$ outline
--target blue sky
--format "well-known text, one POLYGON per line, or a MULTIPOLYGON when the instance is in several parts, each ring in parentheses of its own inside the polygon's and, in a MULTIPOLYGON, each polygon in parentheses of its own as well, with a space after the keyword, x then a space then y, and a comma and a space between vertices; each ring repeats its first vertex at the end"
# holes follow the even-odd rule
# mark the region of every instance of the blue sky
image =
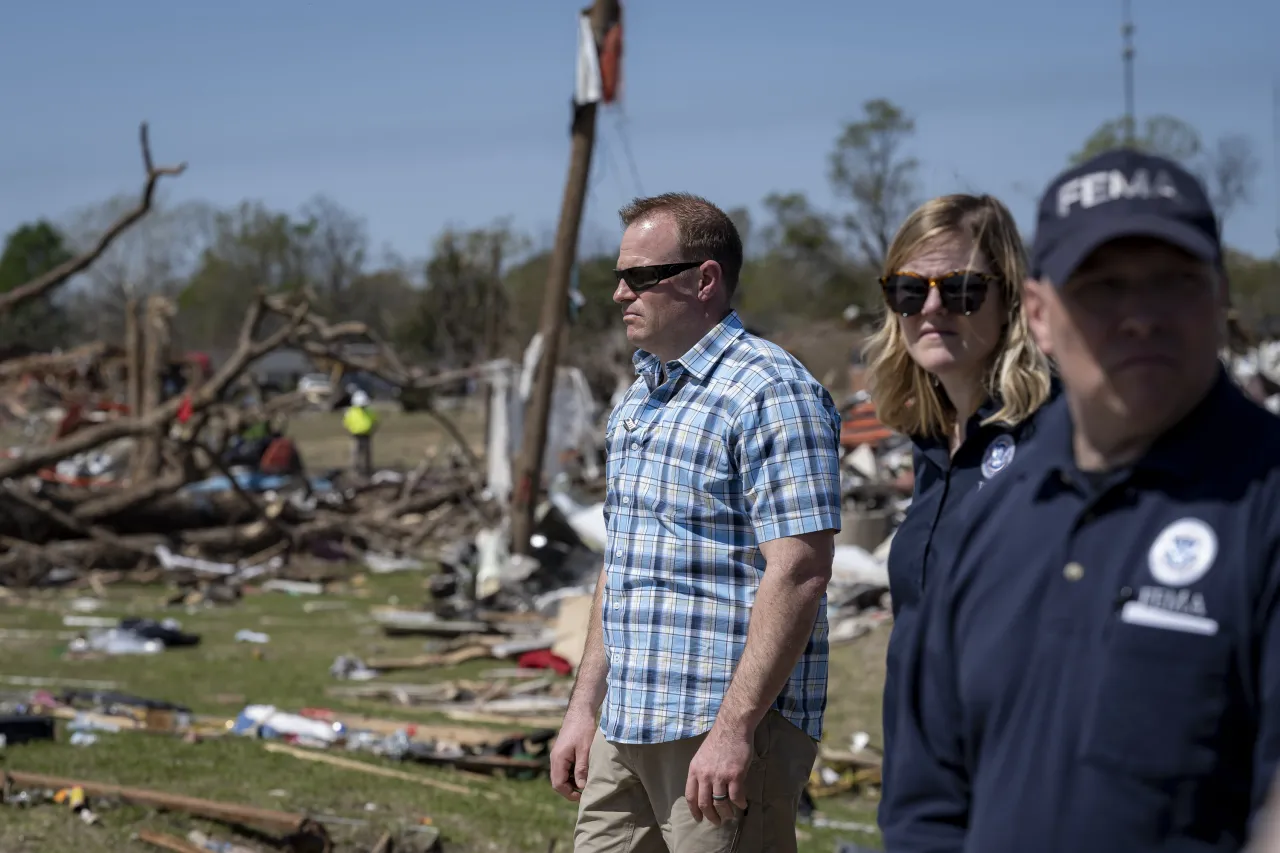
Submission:
MULTIPOLYGON (((188 173, 169 184, 168 197, 230 205, 248 197, 291 210, 319 192, 366 217, 373 240, 408 256, 422 256, 444 226, 481 226, 506 215, 540 242, 554 231, 568 157, 577 0, 504 0, 470 3, 429 0, 222 0, 216 3, 145 0, 51 0, 9 9, 0 38, 0 116, 0 230, 40 215, 61 220, 75 209, 140 185, 135 127, 147 118, 157 161, 188 160, 188 173)), ((1002 196, 1029 229, 1036 195, 1096 124, 1123 111, 1118 0, 1057 3, 1002 0, 884 2, 724 0, 632 0, 627 9, 624 104, 604 114, 583 249, 616 247, 616 209, 632 195, 675 189, 699 191, 726 207, 757 203, 770 190, 804 190, 819 204, 834 205, 825 176, 827 155, 840 128, 868 98, 889 97, 916 117, 924 193, 976 188, 1002 196)), ((1272 145, 1272 86, 1280 75, 1280 4, 1272 0, 1134 0, 1138 113, 1173 113, 1195 124, 1210 141, 1224 133, 1247 133, 1262 163, 1253 203, 1227 222, 1228 240, 1255 253, 1275 252, 1280 185, 1272 145)))

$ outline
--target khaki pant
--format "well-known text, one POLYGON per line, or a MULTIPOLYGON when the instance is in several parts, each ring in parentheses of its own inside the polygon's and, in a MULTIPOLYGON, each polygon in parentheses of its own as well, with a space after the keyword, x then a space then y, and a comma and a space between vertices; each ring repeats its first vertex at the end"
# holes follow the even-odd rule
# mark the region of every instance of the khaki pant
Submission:
POLYGON ((610 743, 598 730, 590 752, 588 780, 581 796, 574 840, 574 853, 796 853, 795 825, 799 800, 817 756, 817 743, 775 711, 770 711, 755 733, 755 758, 749 767, 746 784, 747 812, 717 827, 709 821, 695 822, 684 798, 688 769, 705 736, 666 743, 638 745, 610 743))

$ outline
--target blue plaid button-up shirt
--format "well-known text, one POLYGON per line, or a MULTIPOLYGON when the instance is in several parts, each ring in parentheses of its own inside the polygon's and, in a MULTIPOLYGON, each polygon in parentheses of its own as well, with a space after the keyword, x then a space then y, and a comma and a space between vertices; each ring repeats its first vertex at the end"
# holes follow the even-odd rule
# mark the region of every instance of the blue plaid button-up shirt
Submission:
MULTIPOLYGON (((609 664, 601 727, 609 741, 630 743, 655 743, 696 736, 711 728, 745 645, 750 614, 765 565, 759 543, 785 537, 840 527, 839 415, 828 393, 799 362, 777 346, 747 333, 733 312, 679 360, 662 365, 657 357, 640 350, 634 360, 639 377, 611 414, 607 428, 606 556, 602 614, 604 643, 609 664)), ((773 707, 816 740, 820 738, 826 701, 828 633, 825 595, 806 649, 773 707)))

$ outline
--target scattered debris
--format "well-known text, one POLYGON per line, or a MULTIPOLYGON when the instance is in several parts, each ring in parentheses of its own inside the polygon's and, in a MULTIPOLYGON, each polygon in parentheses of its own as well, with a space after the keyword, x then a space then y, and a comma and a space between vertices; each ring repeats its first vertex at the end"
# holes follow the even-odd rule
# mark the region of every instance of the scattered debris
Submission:
POLYGON ((78 790, 89 797, 108 797, 139 805, 167 811, 181 812, 232 825, 253 827, 280 834, 279 846, 295 853, 331 853, 330 838, 322 825, 302 815, 172 794, 145 789, 25 772, 5 771, 3 777, 6 792, 19 788, 62 790, 78 790))
POLYGON ((281 744, 268 743, 263 746, 267 751, 291 756, 299 759, 323 763, 338 767, 414 783, 459 794, 472 795, 476 793, 475 789, 397 770, 315 751, 296 748, 281 744))

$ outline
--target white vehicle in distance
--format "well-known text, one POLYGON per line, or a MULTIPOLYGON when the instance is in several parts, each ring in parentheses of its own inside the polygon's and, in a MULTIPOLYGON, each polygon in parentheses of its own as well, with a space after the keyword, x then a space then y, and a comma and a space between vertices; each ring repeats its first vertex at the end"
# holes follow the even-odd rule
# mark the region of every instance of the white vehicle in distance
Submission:
POLYGON ((331 395, 334 391, 332 383, 328 375, 320 373, 306 374, 298 380, 297 389, 309 402, 315 403, 331 395))

